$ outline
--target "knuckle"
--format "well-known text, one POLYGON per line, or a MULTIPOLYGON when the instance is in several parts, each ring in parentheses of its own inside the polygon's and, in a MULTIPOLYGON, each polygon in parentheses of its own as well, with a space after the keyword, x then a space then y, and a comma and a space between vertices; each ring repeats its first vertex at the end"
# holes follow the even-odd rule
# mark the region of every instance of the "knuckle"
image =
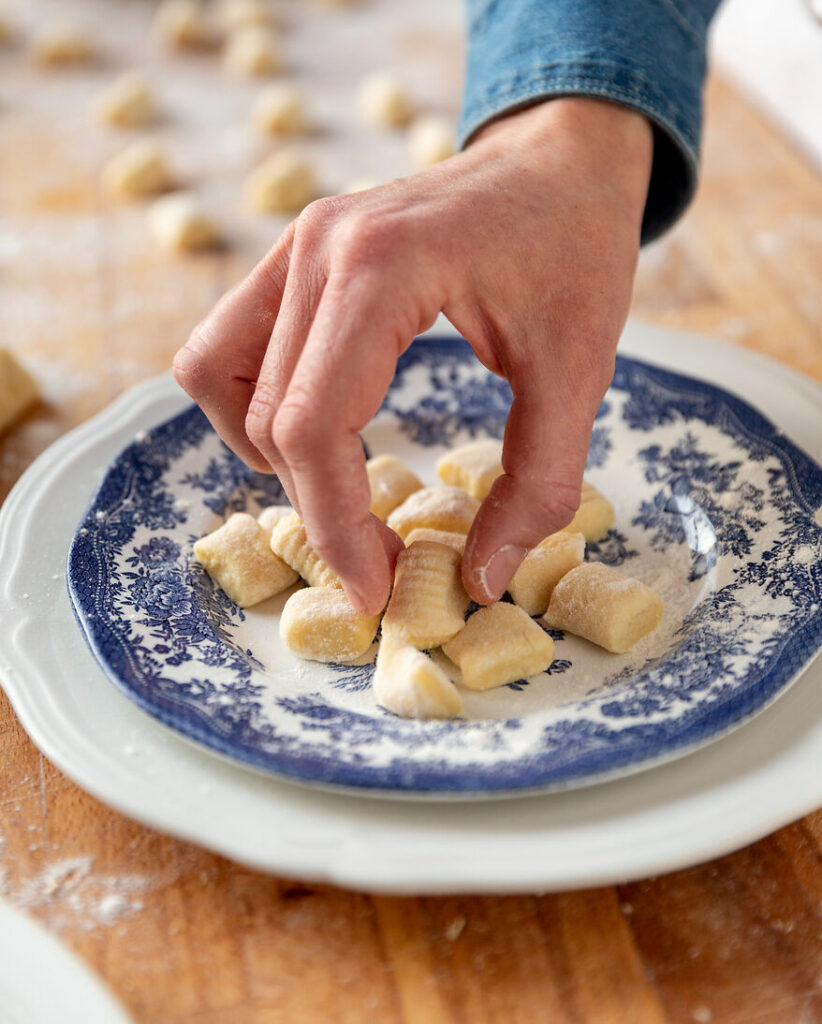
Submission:
POLYGON ((300 400, 292 400, 281 405, 273 419, 272 436, 276 446, 291 463, 303 463, 317 453, 319 444, 318 417, 300 400))
POLYGON ((312 239, 328 231, 337 218, 340 207, 338 197, 322 197, 308 204, 299 214, 294 225, 294 234, 304 238, 312 239))
POLYGON ((276 415, 277 408, 275 397, 269 388, 259 381, 248 408, 245 420, 245 428, 247 436, 257 446, 270 446, 272 434, 272 423, 276 415))
POLYGON ((351 265, 360 266, 364 264, 382 263, 401 242, 402 228, 398 219, 379 211, 359 211, 348 215, 337 229, 335 240, 335 253, 342 266, 351 265))
POLYGON ((185 345, 177 351, 173 359, 172 370, 175 380, 193 399, 207 391, 213 372, 213 362, 208 353, 207 340, 202 323, 195 328, 185 345))

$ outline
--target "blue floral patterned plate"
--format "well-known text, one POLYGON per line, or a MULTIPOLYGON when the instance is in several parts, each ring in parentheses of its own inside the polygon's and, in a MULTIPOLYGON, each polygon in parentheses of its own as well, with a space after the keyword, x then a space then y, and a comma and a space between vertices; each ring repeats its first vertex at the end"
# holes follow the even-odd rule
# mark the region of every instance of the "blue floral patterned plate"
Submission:
MULTIPOLYGON (((661 626, 628 655, 611 655, 573 636, 555 633, 557 658, 547 672, 487 693, 466 693, 462 718, 445 722, 403 721, 376 705, 370 684, 374 665, 328 666, 301 661, 281 646, 277 625, 286 594, 244 612, 232 604, 191 559, 192 543, 231 513, 285 501, 276 478, 253 474, 226 449, 195 406, 139 436, 112 462, 72 542, 67 577, 76 614, 93 652, 114 682, 152 716, 212 751, 280 776, 380 795, 452 796, 489 795, 569 787, 628 773, 691 751, 746 721, 784 691, 822 646, 822 470, 746 403, 716 387, 619 356, 614 381, 597 415, 586 475, 614 501, 617 526, 587 556, 624 569, 661 592, 667 607, 661 626)), ((382 410, 363 434, 370 453, 397 453, 427 482, 434 483, 434 461, 446 448, 480 435, 501 437, 511 397, 507 385, 481 368, 462 339, 419 338, 403 357, 382 410)))

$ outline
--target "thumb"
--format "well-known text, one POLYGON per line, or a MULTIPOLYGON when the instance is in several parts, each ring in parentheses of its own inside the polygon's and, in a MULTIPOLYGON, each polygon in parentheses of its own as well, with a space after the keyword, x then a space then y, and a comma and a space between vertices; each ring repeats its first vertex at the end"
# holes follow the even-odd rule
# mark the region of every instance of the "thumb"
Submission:
POLYGON ((602 393, 585 378, 573 381, 553 367, 544 366, 517 373, 512 382, 514 399, 506 425, 502 455, 503 475, 497 478, 477 514, 466 542, 462 573, 465 588, 474 600, 484 605, 500 599, 525 554, 547 536, 568 525, 579 505, 582 478, 593 424, 602 393))

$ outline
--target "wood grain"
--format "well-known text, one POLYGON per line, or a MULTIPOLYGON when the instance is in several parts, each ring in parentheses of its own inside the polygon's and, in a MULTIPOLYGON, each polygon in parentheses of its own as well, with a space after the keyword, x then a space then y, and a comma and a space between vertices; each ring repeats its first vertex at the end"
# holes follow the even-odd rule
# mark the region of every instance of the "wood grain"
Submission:
MULTIPOLYGON (((536 897, 389 898, 267 877, 131 822, 81 791, 37 753, 0 695, 0 863, 4 893, 43 921, 106 979, 139 1021, 148 1024, 319 1024, 377 1021, 387 1024, 705 1024, 811 1024, 822 1020, 822 813, 816 813, 735 854, 692 869, 620 887, 536 897), (105 916, 113 894, 117 913, 105 916)), ((136 381, 163 369, 194 323, 259 254, 259 242, 237 244, 229 253, 187 260, 156 257, 143 236, 139 211, 113 206, 97 189, 98 168, 110 141, 71 145, 86 128, 81 119, 57 122, 44 108, 23 118, 8 103, 0 135, 0 202, 17 255, 0 263, 1 341, 29 359, 47 383, 47 401, 0 441, 0 500, 43 447, 136 381)), ((822 176, 721 79, 709 88, 703 178, 698 199, 676 230, 642 254, 632 313, 655 323, 698 330, 773 356, 822 381, 822 176)), ((22 59, 11 56, 3 67, 0 83, 44 89, 22 59)), ((415 53, 423 36, 410 34, 402 45, 415 53)))

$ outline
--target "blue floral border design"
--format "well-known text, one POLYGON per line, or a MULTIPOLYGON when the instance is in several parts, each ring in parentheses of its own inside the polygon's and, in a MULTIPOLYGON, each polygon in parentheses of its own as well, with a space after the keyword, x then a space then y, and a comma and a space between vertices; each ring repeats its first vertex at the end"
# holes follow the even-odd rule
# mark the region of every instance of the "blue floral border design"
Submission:
MULTIPOLYGON (((660 665, 646 665, 632 692, 642 691, 641 706, 630 705, 635 698, 599 700, 600 717, 562 720, 543 730, 539 749, 509 760, 474 760, 456 767, 445 757, 424 762, 401 756, 379 766, 368 762, 368 749, 385 735, 414 747, 417 739, 485 752, 505 750, 505 736, 522 728, 519 718, 490 722, 409 722, 388 716, 379 719, 335 706, 321 693, 279 699, 280 712, 300 718, 301 735, 288 735, 260 713, 261 684, 255 681, 250 653, 233 648, 228 627, 241 612, 217 594, 208 592, 209 616, 202 611, 210 580, 182 563, 179 550, 150 540, 139 548, 127 571, 115 558, 140 527, 157 531, 181 526, 187 515, 157 483, 186 449, 199 443, 211 428, 197 408, 188 409, 130 444, 111 464, 79 527, 68 554, 68 584, 77 619, 97 659, 116 684, 133 700, 160 721, 209 748, 256 767, 306 781, 382 791, 472 793, 526 790, 574 784, 648 764, 721 735, 765 706, 784 689, 822 646, 822 531, 812 517, 822 502, 822 470, 749 405, 717 387, 619 356, 612 388, 627 395, 620 414, 631 430, 646 432, 658 425, 694 420, 721 427, 742 444, 752 462, 776 457, 781 468, 771 474, 771 497, 785 525, 759 560, 742 561, 735 580, 697 608, 681 630, 682 641, 665 671, 685 673, 675 696, 688 705, 682 713, 650 722, 646 716, 664 713, 673 694, 656 678, 660 665), (779 631, 738 679, 728 661, 734 654, 720 645, 711 623, 735 609, 735 587, 754 583, 772 597, 790 599, 792 612, 779 617, 779 631), (130 623, 122 618, 122 594, 146 616, 140 622, 154 636, 169 639, 164 658, 186 657, 193 639, 205 671, 193 680, 211 703, 201 709, 164 670, 164 661, 135 649, 130 623), (209 661, 233 673, 231 692, 215 692, 207 673, 209 661), (821 557, 790 568, 792 552, 804 544, 821 557), (711 702, 704 704, 699 695, 713 686, 711 702), (632 716, 646 719, 625 725, 632 716)), ((488 374, 482 387, 460 379, 460 368, 474 359, 466 342, 459 339, 421 338, 404 354, 384 406, 418 444, 447 444, 457 431, 501 433, 510 397, 506 384, 488 374), (421 363, 430 368, 435 385, 416 416, 394 403, 405 372, 421 363)), ((249 472, 229 452, 199 485, 214 490, 215 512, 243 509, 246 495, 271 501, 273 481, 249 472)), ((617 563, 628 556, 619 534, 603 548, 603 558, 617 563)), ((599 423, 595 460, 607 458, 610 445, 607 425, 599 423)), ((339 683, 356 688, 367 684, 368 669, 341 675, 339 683)), ((661 483, 660 507, 677 494, 669 473, 661 483)), ((649 532, 659 528, 658 516, 647 515, 649 532)))

